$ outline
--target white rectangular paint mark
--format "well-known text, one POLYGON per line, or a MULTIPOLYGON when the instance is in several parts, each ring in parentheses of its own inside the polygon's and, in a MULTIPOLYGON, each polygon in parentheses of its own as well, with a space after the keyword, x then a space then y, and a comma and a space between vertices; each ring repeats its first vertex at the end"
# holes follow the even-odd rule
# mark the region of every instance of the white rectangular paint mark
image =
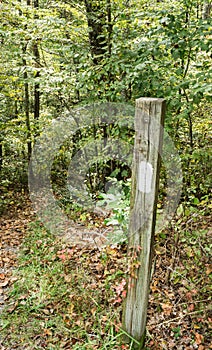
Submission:
POLYGON ((152 166, 149 162, 143 161, 141 161, 139 165, 139 178, 138 176, 139 181, 138 188, 139 186, 139 191, 146 193, 151 193, 152 183, 153 168, 152 166))

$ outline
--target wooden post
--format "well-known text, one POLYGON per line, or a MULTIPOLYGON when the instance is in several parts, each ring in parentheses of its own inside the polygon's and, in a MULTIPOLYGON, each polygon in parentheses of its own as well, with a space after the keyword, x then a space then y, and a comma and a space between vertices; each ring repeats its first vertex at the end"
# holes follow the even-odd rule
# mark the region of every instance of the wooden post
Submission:
POLYGON ((165 100, 158 98, 140 98, 136 100, 135 127, 135 140, 132 173, 131 205, 130 212, 128 254, 129 259, 128 274, 128 290, 123 312, 123 327, 126 332, 137 341, 134 345, 134 349, 142 349, 144 343, 149 290, 155 226, 160 163, 160 155, 162 146, 164 117, 165 111, 165 100))

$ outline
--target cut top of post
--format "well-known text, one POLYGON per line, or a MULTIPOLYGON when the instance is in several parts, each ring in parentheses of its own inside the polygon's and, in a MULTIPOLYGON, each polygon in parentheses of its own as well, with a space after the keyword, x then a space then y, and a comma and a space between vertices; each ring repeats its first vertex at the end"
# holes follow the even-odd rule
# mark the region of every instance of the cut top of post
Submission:
POLYGON ((142 102, 161 102, 159 103, 165 102, 165 99, 161 98, 156 98, 146 97, 142 97, 137 99, 136 100, 136 105, 139 105, 141 101, 142 102))

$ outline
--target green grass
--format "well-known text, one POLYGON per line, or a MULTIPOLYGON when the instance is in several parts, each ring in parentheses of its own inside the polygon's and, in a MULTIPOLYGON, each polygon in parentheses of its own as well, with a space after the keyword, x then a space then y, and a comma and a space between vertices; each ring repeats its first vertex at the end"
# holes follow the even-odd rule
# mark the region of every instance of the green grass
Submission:
MULTIPOLYGON (((117 302, 119 296, 116 289, 126 277, 127 257, 125 246, 117 247, 110 246, 101 249, 72 246, 67 245, 47 232, 39 222, 32 222, 21 248, 18 264, 19 268, 13 272, 18 278, 9 293, 8 305, 1 317, 0 325, 1 329, 1 341, 7 350, 16 349, 33 349, 100 350, 117 350, 134 349, 136 341, 131 338, 131 343, 125 344, 123 339, 125 334, 120 325, 123 304, 121 299, 117 302)), ((210 222, 209 214, 203 215, 197 210, 188 216, 180 214, 170 227, 155 236, 156 255, 154 264, 155 268, 153 276, 148 311, 146 349, 162 350, 164 342, 174 342, 177 348, 189 345, 193 346, 198 336, 203 336, 202 344, 208 349, 210 345, 209 329, 210 315, 209 307, 211 291, 210 257, 211 245, 210 233, 208 229, 210 222)))
MULTIPOLYGON (((17 349, 93 349, 121 349, 123 331, 116 327, 120 322, 121 305, 112 305, 116 297, 114 286, 123 278, 123 258, 119 258, 119 267, 117 263, 118 250, 108 248, 101 251, 97 249, 83 249, 75 247, 66 247, 65 244, 51 236, 38 222, 32 222, 22 247, 19 258, 19 268, 15 272, 18 278, 9 294, 9 304, 1 318, 1 336, 9 350, 13 347, 17 349)), ((129 345, 126 349, 133 347, 129 345)))

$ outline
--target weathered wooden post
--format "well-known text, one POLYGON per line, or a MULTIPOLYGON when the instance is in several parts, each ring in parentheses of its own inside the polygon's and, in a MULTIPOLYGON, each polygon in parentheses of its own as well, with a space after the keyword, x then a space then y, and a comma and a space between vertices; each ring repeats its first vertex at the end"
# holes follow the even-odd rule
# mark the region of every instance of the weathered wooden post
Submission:
POLYGON ((128 279, 128 286, 127 295, 123 312, 123 327, 127 333, 139 342, 134 344, 134 349, 142 349, 145 336, 146 321, 152 258, 155 226, 160 163, 160 155, 162 146, 164 117, 165 111, 165 100, 158 98, 140 98, 136 100, 135 127, 135 140, 133 161, 132 174, 131 206, 130 211, 128 254, 129 258, 128 279))

